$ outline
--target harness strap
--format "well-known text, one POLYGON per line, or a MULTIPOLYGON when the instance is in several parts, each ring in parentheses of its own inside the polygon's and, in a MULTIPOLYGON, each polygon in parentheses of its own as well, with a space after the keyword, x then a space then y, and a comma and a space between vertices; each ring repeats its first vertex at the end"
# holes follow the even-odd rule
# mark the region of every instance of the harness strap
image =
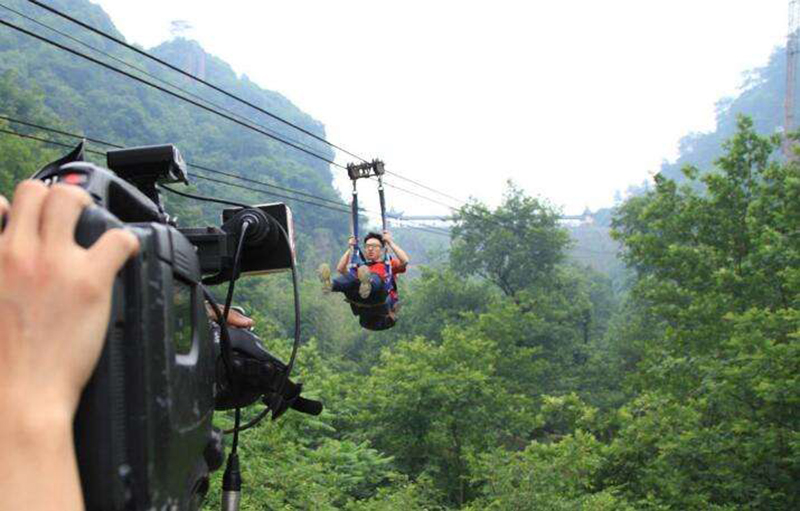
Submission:
POLYGON ((364 257, 358 245, 359 232, 358 213, 358 201, 357 180, 353 178, 352 183, 353 187, 352 196, 352 228, 353 236, 356 240, 356 244, 353 248, 351 255, 350 265, 350 269, 356 268, 360 263, 364 261, 364 257))
POLYGON ((369 309, 381 307, 385 307, 386 303, 367 304, 351 300, 345 297, 344 300, 348 303, 357 307, 362 308, 369 309))
MULTIPOLYGON (((386 252, 384 255, 384 261, 386 276, 384 283, 387 293, 391 292, 392 290, 397 291, 396 279, 395 278, 392 271, 391 258, 386 252)), ((382 226, 382 230, 386 231, 387 225, 384 187, 382 179, 383 174, 383 170, 381 166, 381 173, 377 174, 378 180, 378 189, 380 202, 382 226)))
POLYGON ((378 188, 380 203, 381 212, 382 228, 385 231, 387 228, 386 213, 385 201, 384 188, 382 178, 382 173, 378 177, 378 188))

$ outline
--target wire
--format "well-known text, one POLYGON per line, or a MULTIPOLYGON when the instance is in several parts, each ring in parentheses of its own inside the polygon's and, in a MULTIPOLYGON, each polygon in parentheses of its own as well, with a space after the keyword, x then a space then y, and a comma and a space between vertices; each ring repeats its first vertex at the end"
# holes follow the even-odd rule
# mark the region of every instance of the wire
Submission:
MULTIPOLYGON (((241 185, 200 175, 195 175, 196 178, 232 187, 261 193, 307 204, 313 206, 350 215, 350 210, 339 207, 333 207, 294 197, 284 195, 254 187, 241 185)), ((0 128, 0 133, 4 133, 9 135, 67 148, 74 147, 64 143, 12 131, 0 128)), ((41 129, 81 139, 85 138, 80 135, 72 134, 64 131, 38 126, 41 129)), ((407 228, 439 234, 443 236, 451 236, 442 232, 431 231, 420 227, 407 226, 407 228)), ((12 122, 19 122, 26 125, 37 126, 32 123, 21 122, 3 115, 3 119, 8 119, 12 122)), ((105 153, 88 149, 88 153, 105 157, 105 153)), ((170 189, 174 193, 192 198, 197 198, 189 194, 170 189)), ((242 206, 238 203, 213 199, 224 204, 242 206)), ((97 143, 118 147, 108 142, 97 140, 97 143)), ((403 220, 394 215, 388 215, 390 219, 403 220)), ((223 173, 209 168, 204 168, 205 171, 223 173)), ((374 211, 361 209, 362 212, 377 214, 374 211)), ((226 174, 231 177, 242 178, 231 174, 226 174)), ((294 193, 303 193, 288 188, 294 193)), ((273 186, 266 183, 260 183, 265 186, 273 186)), ((317 198, 323 200, 327 199, 317 198)))
MULTIPOLYGON (((290 259, 294 297, 295 319, 295 340, 287 369, 284 374, 284 378, 277 395, 282 397, 296 359, 297 352, 299 347, 301 331, 300 315, 299 288, 295 258, 293 255, 290 259)), ((289 244, 289 238, 288 234, 281 224, 277 223, 285 238, 289 244)))
POLYGON ((294 200, 303 203, 327 209, 334 211, 347 213, 348 211, 342 208, 336 208, 293 197, 283 195, 248 186, 241 185, 221 180, 200 175, 196 175, 193 177, 203 180, 246 190, 253 191, 257 191, 269 195, 290 200, 294 200))
MULTIPOLYGON (((339 150, 363 162, 368 162, 365 158, 355 154, 285 119, 215 85, 181 69, 147 52, 125 42, 103 31, 74 18, 54 8, 35 0, 28 1, 50 12, 127 48, 143 56, 167 67, 185 76, 229 97, 297 130, 331 147, 339 150)), ((103 54, 115 60, 140 71, 155 79, 178 89, 185 93, 198 98, 234 115, 238 115, 205 99, 195 95, 175 85, 160 79, 126 62, 59 31, 10 8, 6 8, 36 23, 63 35, 79 43, 103 54)), ((466 204, 464 200, 457 198, 397 173, 387 170, 387 174, 389 174, 454 201, 460 204, 466 204)), ((251 121, 247 120, 265 129, 270 129, 251 121)), ((330 162, 328 162, 344 169, 343 166, 330 162)), ((295 144, 300 144, 300 142, 292 140, 295 144)))
MULTIPOLYGON (((191 163, 187 163, 188 166, 211 173, 218 174, 248 182, 308 197, 342 207, 343 205, 341 202, 321 197, 301 191, 288 188, 273 184, 218 170, 205 166, 191 163)), ((19 124, 79 139, 84 139, 99 144, 117 148, 123 148, 123 146, 98 139, 76 134, 53 128, 10 117, 0 114, 0 119, 19 124)), ((314 203, 292 197, 265 191, 264 193, 272 194, 278 197, 295 200, 314 205, 314 203)), ((52 142, 47 140, 33 138, 43 142, 52 142)), ((8 134, 18 134, 9 130, 8 134)), ((94 152, 97 154, 104 155, 103 153, 94 152)), ((65 143, 60 145, 68 147, 65 143)), ((223 181, 217 181, 215 182, 226 183, 223 181)), ((247 190, 252 188, 243 187, 247 190)))
POLYGON ((27 126, 58 134, 75 138, 84 139, 91 142, 116 148, 124 148, 121 146, 83 135, 79 135, 53 128, 40 125, 26 121, 16 119, 0 114, 0 119, 10 122, 27 126))
MULTIPOLYGON (((249 429, 255 426, 262 421, 265 416, 269 413, 270 409, 271 408, 267 407, 259 413, 256 417, 249 421, 245 425, 238 427, 238 431, 241 432, 249 429)), ((234 428, 229 430, 225 430, 224 433, 228 434, 234 431, 234 428)))
POLYGON ((232 116, 214 109, 195 100, 186 97, 125 71, 47 38, 34 33, 4 20, 0 19, 1 24, 77 56, 151 87, 183 101, 226 119, 253 131, 261 134, 311 156, 342 169, 347 168, 332 160, 311 151, 266 131, 251 125, 232 116))
MULTIPOLYGON (((63 147, 68 148, 74 148, 74 146, 72 145, 40 138, 35 136, 23 134, 1 128, 0 129, 0 133, 4 133, 9 135, 13 135, 22 138, 34 140, 40 142, 46 143, 63 147)), ((86 151, 95 154, 104 154, 97 151, 86 151)))
MULTIPOLYGON (((13 28, 20 30, 27 34, 49 43, 115 71, 193 104, 251 129, 255 127, 245 123, 250 123, 267 131, 254 130, 287 145, 342 169, 347 168, 308 150, 308 145, 293 139, 289 139, 283 135, 279 136, 271 129, 177 86, 159 78, 146 71, 93 46, 4 5, 0 6, 23 17, 127 66, 137 70, 154 79, 201 101, 205 102, 230 115, 224 115, 220 112, 159 87, 151 83, 87 56, 9 24, 13 28), (230 116, 245 119, 244 123, 230 116)), ((364 162, 367 160, 315 134, 221 88, 119 39, 105 32, 80 21, 56 9, 35 0, 27 1, 102 36, 211 88, 241 103, 251 107, 328 145, 364 162)), ((414 180, 388 170, 387 173, 452 200, 462 205, 466 202, 414 180)), ((397 187, 399 190, 452 209, 452 207, 413 192, 397 187)))
MULTIPOLYGON (((284 377, 277 394, 278 399, 282 399, 283 393, 287 384, 296 359, 297 352, 299 347, 301 334, 301 324, 300 320, 301 314, 299 298, 299 290, 298 275, 294 256, 289 235, 282 225, 272 216, 265 212, 263 213, 273 220, 274 224, 279 228, 283 235, 291 254, 290 263, 292 276, 295 316, 294 342, 289 362, 284 373, 284 377)), ((238 263, 235 262, 233 279, 229 288, 229 294, 226 300, 226 305, 225 318, 227 318, 227 314, 232 296, 232 288, 235 281, 237 267, 238 263)), ((217 202, 220 200, 192 194, 185 194, 195 199, 206 201, 217 202)), ((239 245, 237 248, 237 261, 240 256, 239 251, 243 243, 246 227, 241 234, 239 245)), ((234 439, 237 438, 239 425, 238 420, 235 426, 234 439)), ((240 204, 241 207, 247 208, 252 207, 240 204)), ((168 190, 172 192, 171 188, 161 185, 168 190)))
MULTIPOLYGON (((227 323, 230 310, 232 303, 235 284, 238 278, 241 265, 241 258, 247 231, 250 226, 250 222, 245 221, 241 226, 241 230, 235 254, 232 275, 228 288, 223 314, 219 321, 227 323)), ((231 455, 237 452, 238 442, 238 429, 234 434, 231 451, 231 455)), ((239 427, 241 412, 239 407, 235 408, 235 428, 239 427)), ((233 348, 228 344, 228 350, 233 348)))
POLYGON ((293 123, 215 85, 191 74, 153 55, 107 33, 72 17, 54 8, 35 0, 28 0, 29 2, 42 8, 52 13, 129 49, 145 57, 163 65, 224 95, 250 107, 313 138, 364 162, 367 160, 344 149, 309 131, 293 123))
POLYGON ((412 229, 433 234, 437 234, 449 237, 450 236, 450 232, 446 230, 437 228, 432 226, 417 226, 409 225, 395 224, 395 226, 399 228, 412 229))
MULTIPOLYGON (((254 184, 262 185, 315 199, 321 201, 329 203, 335 206, 344 207, 341 202, 313 195, 297 190, 255 180, 242 176, 217 170, 194 164, 188 164, 192 167, 204 171, 237 179, 254 184)), ((289 197, 271 192, 270 193, 277 196, 295 200, 313 205, 317 205, 317 204, 294 197, 289 197)), ((340 210, 347 211, 342 209, 336 209, 340 210)), ((361 211, 367 211, 362 209, 361 209, 361 211)))
MULTIPOLYGON (((12 8, 0 3, 1 7, 33 23, 49 30, 92 50, 141 73, 159 82, 176 89, 187 95, 204 102, 220 110, 268 131, 273 134, 280 135, 275 131, 265 126, 247 118, 223 106, 213 102, 181 87, 158 77, 139 67, 87 43, 79 39, 31 17, 12 8)), ((311 150, 309 145, 283 135, 282 136, 291 142, 305 147, 311 150)))
POLYGON ((459 209, 439 201, 406 189, 392 184, 388 182, 384 181, 384 185, 389 187, 406 193, 425 200, 440 205, 453 211, 457 211, 459 209))
POLYGON ((213 202, 231 206, 247 208, 248 206, 244 204, 238 202, 230 201, 214 198, 210 198, 201 196, 179 191, 172 188, 162 183, 158 183, 158 186, 172 193, 185 197, 209 202, 213 202))
MULTIPOLYGON (((197 164, 187 163, 188 166, 204 171, 225 176, 260 185, 304 196, 329 203, 338 206, 342 206, 341 202, 313 195, 302 191, 296 190, 218 170, 197 164)), ((124 146, 85 136, 79 135, 13 118, 0 114, 0 119, 55 133, 62 135, 86 140, 91 142, 116 148, 123 148, 124 146)), ((318 205, 318 204, 289 196, 264 191, 262 192, 279 197, 294 200, 313 205, 318 205)), ((194 176, 203 179, 220 183, 227 184, 226 182, 200 176, 194 176)), ((37 141, 55 143, 45 139, 39 139, 35 137, 25 136, 25 138, 31 138, 37 141)), ((14 135, 24 136, 15 132, 2 130, 3 132, 14 135)), ((103 155, 105 154, 95 151, 95 154, 103 155)), ((71 147, 65 144, 59 144, 65 147, 71 147)), ((337 209, 337 211, 348 211, 343 209, 337 209)), ((363 212, 367 212, 365 209, 359 209, 363 212)), ((253 189, 246 187, 240 187, 246 189, 253 189)))
POLYGON ((387 170, 386 173, 394 176, 414 184, 428 190, 448 198, 457 202, 464 205, 467 201, 460 199, 454 197, 418 182, 409 178, 403 176, 394 172, 387 170))

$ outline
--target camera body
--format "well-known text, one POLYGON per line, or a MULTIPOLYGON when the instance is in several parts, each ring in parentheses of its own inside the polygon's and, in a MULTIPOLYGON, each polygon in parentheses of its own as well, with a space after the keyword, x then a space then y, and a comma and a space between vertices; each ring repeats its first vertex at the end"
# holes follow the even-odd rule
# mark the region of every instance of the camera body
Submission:
MULTIPOLYGON (((111 315, 102 354, 80 402, 74 424, 74 439, 87 510, 196 509, 207 491, 209 473, 219 468, 224 460, 222 434, 212 427, 213 410, 254 402, 259 390, 236 384, 238 376, 221 371, 220 342, 211 333, 202 285, 204 274, 214 274, 219 282, 236 278, 231 268, 236 234, 234 226, 227 230, 213 227, 182 231, 175 227, 159 202, 155 183, 186 182, 186 169, 179 152, 172 146, 158 146, 108 152, 109 167, 117 167, 124 179, 112 171, 84 161, 82 144, 71 153, 33 175, 49 184, 64 183, 84 187, 97 205, 84 210, 76 230, 76 243, 88 248, 108 229, 123 227, 136 234, 141 247, 118 274, 113 286, 111 315), (247 390, 248 400, 238 396, 247 390), (216 401, 224 393, 224 403, 216 401)), ((243 252, 258 272, 283 270, 275 261, 294 262, 293 245, 283 238, 291 232, 291 225, 277 226, 274 219, 264 228, 268 234, 252 247, 245 246, 243 252)), ((298 396, 302 385, 280 385, 296 393, 285 404, 298 410, 304 400, 298 396)), ((260 342, 254 337, 241 345, 237 358, 250 362, 247 351, 260 342)), ((273 363, 264 379, 274 387, 282 365, 273 363)), ((236 209, 228 213, 229 221, 238 213, 236 209)), ((292 216, 284 205, 288 222, 292 216)))
MULTIPOLYGON (((207 489, 209 472, 217 468, 223 456, 221 438, 212 428, 212 418, 215 407, 215 373, 216 357, 207 322, 203 296, 199 287, 201 276, 194 248, 173 226, 153 222, 126 225, 140 240, 140 252, 126 264, 114 283, 111 318, 101 358, 82 396, 75 421, 75 443, 87 510, 165 508, 185 509, 196 507, 207 489)), ((79 224, 76 238, 79 244, 89 247, 105 230, 122 225, 103 209, 95 208, 85 213, 79 224)))

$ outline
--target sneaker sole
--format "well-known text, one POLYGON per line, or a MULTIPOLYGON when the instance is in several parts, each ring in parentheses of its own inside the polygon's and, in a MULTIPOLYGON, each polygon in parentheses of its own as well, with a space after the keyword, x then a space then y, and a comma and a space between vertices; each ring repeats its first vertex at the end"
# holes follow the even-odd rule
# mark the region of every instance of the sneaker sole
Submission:
POLYGON ((318 276, 322 284, 323 290, 325 292, 330 292, 332 287, 331 278, 331 271, 329 266, 323 264, 317 269, 318 276))
POLYGON ((359 268, 357 275, 360 282, 359 291, 359 296, 363 299, 368 298, 371 292, 372 288, 370 277, 370 273, 368 270, 364 271, 360 270, 363 268, 367 269, 363 266, 359 268))

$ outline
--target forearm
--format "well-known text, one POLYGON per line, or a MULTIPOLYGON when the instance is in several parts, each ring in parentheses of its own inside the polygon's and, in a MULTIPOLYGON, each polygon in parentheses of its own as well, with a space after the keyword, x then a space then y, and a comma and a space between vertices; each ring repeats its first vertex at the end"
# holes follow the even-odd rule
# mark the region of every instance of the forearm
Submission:
POLYGON ((32 415, 29 421, 20 416, 26 412, 14 413, 20 409, 3 408, 12 411, 5 415, 0 431, 8 446, 0 458, 0 505, 0 509, 23 509, 28 511, 53 510, 77 511, 84 509, 82 494, 72 436, 72 421, 67 418, 51 417, 44 410, 32 415))
POLYGON ((337 271, 341 274, 346 274, 348 265, 351 255, 351 250, 353 249, 348 249, 342 256, 339 261, 337 265, 337 271))
POLYGON ((401 264, 406 265, 410 262, 409 256, 408 256, 405 251, 394 242, 388 245, 393 251, 401 263, 401 264))

